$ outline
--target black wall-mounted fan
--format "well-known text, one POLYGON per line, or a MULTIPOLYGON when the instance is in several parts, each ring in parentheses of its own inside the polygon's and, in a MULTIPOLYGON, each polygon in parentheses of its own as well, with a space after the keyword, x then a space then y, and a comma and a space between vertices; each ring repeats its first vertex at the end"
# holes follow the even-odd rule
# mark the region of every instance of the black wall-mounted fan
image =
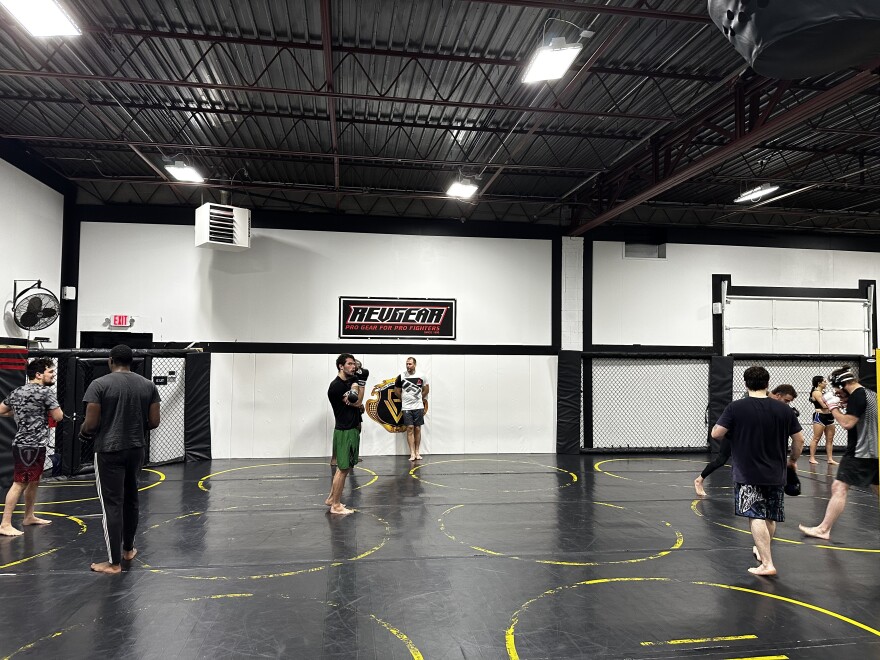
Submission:
POLYGON ((60 306, 57 298, 52 292, 42 287, 41 280, 33 281, 16 280, 13 302, 13 311, 15 324, 27 332, 45 329, 57 320, 60 306), (19 282, 33 282, 20 292, 18 290, 19 282))

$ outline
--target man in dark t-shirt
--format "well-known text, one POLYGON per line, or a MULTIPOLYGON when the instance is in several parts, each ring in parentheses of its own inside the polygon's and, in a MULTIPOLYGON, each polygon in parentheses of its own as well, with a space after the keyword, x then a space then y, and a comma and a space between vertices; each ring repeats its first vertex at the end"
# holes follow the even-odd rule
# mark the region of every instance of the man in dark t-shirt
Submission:
POLYGON ((827 407, 838 424, 848 430, 848 442, 831 489, 832 496, 828 503, 823 521, 815 527, 800 525, 800 529, 805 535, 829 541, 831 528, 845 508, 849 486, 870 487, 877 494, 880 477, 880 464, 878 460, 878 437, 877 394, 861 385, 849 366, 834 370, 828 380, 834 392, 823 395, 827 407))
POLYGON ((131 347, 119 345, 111 349, 109 363, 111 373, 96 379, 89 385, 83 399, 86 404, 85 419, 79 433, 85 439, 94 439, 96 484, 103 512, 105 541, 107 545, 108 561, 91 564, 91 571, 113 574, 121 572, 121 559, 131 561, 137 553, 134 542, 139 517, 138 474, 144 461, 146 434, 160 425, 160 398, 157 387, 149 380, 130 371, 133 358, 131 347))
POLYGON ((752 552, 761 565, 749 569, 750 573, 764 576, 775 575, 777 571, 772 561, 771 546, 777 523, 784 521, 784 489, 787 465, 794 467, 803 447, 803 433, 796 417, 789 406, 768 396, 769 373, 762 367, 753 366, 745 370, 744 377, 749 397, 733 401, 722 413, 711 432, 713 439, 722 440, 728 433, 732 434, 731 446, 735 489, 735 515, 749 518, 751 532, 755 542, 752 552), (788 437, 792 438, 792 454, 788 455, 788 437))
POLYGON ((355 512, 347 507, 339 500, 348 474, 357 463, 359 458, 360 423, 361 425, 359 385, 354 375, 357 368, 356 359, 350 354, 340 354, 336 361, 338 372, 328 389, 328 397, 334 416, 333 453, 336 457, 337 470, 334 475, 330 493, 325 503, 330 506, 330 513, 342 515, 347 515, 355 512))

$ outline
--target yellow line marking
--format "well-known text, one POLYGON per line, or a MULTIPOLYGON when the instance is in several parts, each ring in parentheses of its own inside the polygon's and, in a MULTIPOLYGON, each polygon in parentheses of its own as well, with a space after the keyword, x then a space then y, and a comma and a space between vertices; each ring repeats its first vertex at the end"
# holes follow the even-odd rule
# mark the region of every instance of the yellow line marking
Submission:
POLYGON ((753 656, 738 658, 732 658, 727 660, 789 660, 789 656, 785 655, 776 655, 772 656, 753 656))
POLYGON ((566 484, 552 488, 546 488, 519 490, 498 490, 492 492, 511 493, 525 493, 558 490, 572 485, 578 481, 577 474, 558 467, 539 464, 528 461, 519 461, 503 459, 490 459, 481 458, 477 459, 453 459, 438 461, 434 461, 413 467, 409 472, 410 476, 425 483, 444 488, 454 488, 460 490, 479 492, 484 492, 488 489, 469 488, 467 487, 451 486, 431 481, 422 478, 416 472, 420 469, 446 463, 483 461, 515 463, 541 467, 561 472, 570 476, 572 481, 566 484))
MULTIPOLYGON (((501 552, 490 550, 479 546, 471 545, 464 541, 460 541, 446 529, 444 518, 447 514, 466 505, 455 505, 443 512, 438 520, 441 532, 449 539, 479 552, 494 556, 498 556, 521 561, 531 561, 541 564, 564 566, 591 566, 638 563, 660 558, 683 546, 684 539, 680 531, 673 529, 676 539, 672 547, 668 549, 649 556, 632 559, 597 562, 579 562, 555 560, 533 559, 524 559, 518 556, 511 555, 501 552)), ((626 510, 626 507, 600 502, 594 502, 594 504, 606 506, 613 508, 626 510)), ((667 528, 672 526, 666 521, 661 521, 667 528)))
MULTIPOLYGON (((0 569, 3 569, 22 564, 29 561, 55 553, 73 542, 75 538, 60 546, 48 550, 35 555, 0 565, 0 569)), ((36 515, 56 516, 68 519, 79 525, 80 529, 77 537, 82 535, 87 531, 87 527, 84 521, 78 517, 56 512, 34 511, 36 515)))
POLYGON ((255 595, 252 593, 231 593, 229 594, 222 594, 206 596, 187 598, 183 600, 188 601, 192 602, 204 600, 212 600, 232 598, 243 598, 252 597, 255 595))
MULTIPOLYGON (((207 475, 198 481, 198 488, 206 492, 211 492, 204 483, 213 477, 223 474, 240 470, 267 467, 294 465, 313 465, 327 467, 330 463, 304 462, 287 462, 283 463, 277 463, 242 466, 220 471, 207 475)), ((366 483, 351 490, 356 490, 365 488, 375 483, 378 479, 378 474, 367 468, 354 465, 354 469, 360 470, 372 475, 372 479, 366 483)), ((293 477, 286 477, 289 479, 293 477)))
MULTIPOLYGON (((880 549, 862 548, 847 547, 822 544, 817 544, 783 538, 778 536, 774 536, 773 541, 778 542, 839 551, 875 554, 880 553, 880 549)), ((710 522, 720 527, 751 536, 751 531, 722 523, 707 518, 703 513, 698 510, 698 505, 704 500, 700 499, 694 499, 691 504, 691 509, 697 516, 706 518, 710 522)))
POLYGON ((692 644, 727 641, 736 641, 752 639, 757 639, 757 635, 749 634, 750 635, 728 636, 722 636, 702 638, 661 641, 647 641, 639 642, 643 646, 681 645, 688 644, 692 644))
MULTIPOLYGON (((144 561, 139 553, 136 560, 152 573, 167 574, 184 579, 208 581, 243 580, 256 580, 295 576, 297 575, 318 572, 327 568, 341 566, 349 562, 357 561, 375 553, 384 547, 390 540, 390 524, 385 520, 374 514, 360 510, 356 510, 361 514, 374 518, 384 526, 384 536, 379 544, 353 557, 342 560, 333 560, 324 565, 284 572, 233 577, 225 576, 206 576, 178 575, 178 569, 161 569, 150 565, 144 561)), ((170 523, 188 518, 202 516, 208 513, 230 511, 242 509, 247 513, 248 507, 233 506, 215 510, 191 512, 155 524, 147 528, 144 533, 170 523)), ((256 506, 276 506, 268 503, 256 506)))
MULTIPOLYGON (((156 487, 166 480, 166 475, 160 471, 148 468, 142 468, 142 471, 153 473, 159 476, 159 480, 144 487, 137 489, 141 492, 156 487)), ((96 497, 59 501, 37 502, 38 506, 66 504, 90 501, 96 501, 100 498, 96 497)), ((20 503, 17 507, 23 507, 24 503, 20 503)), ((0 506, 4 506, 2 503, 0 506)))
POLYGON ((82 627, 82 624, 78 624, 50 634, 30 643, 25 645, 8 655, 4 656, 2 660, 9 660, 14 656, 24 651, 32 649, 40 643, 46 641, 60 637, 64 634, 76 628, 82 627))
POLYGON ((684 582, 670 578, 652 577, 623 577, 588 580, 569 585, 565 585, 548 590, 524 603, 511 617, 510 624, 505 632, 505 644, 510 660, 519 660, 515 639, 515 629, 522 615, 536 602, 546 597, 555 595, 564 591, 599 584, 634 582, 669 582, 702 586, 708 586, 751 594, 781 601, 821 613, 849 624, 866 631, 871 634, 880 637, 880 631, 848 617, 806 602, 751 589, 718 583, 704 582, 684 582))

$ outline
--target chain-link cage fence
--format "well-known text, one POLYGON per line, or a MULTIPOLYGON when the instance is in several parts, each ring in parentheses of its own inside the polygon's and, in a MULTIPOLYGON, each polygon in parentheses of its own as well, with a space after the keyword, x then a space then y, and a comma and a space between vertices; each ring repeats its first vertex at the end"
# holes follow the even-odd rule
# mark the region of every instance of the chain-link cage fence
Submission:
MULTIPOLYGON (((756 358, 746 359, 738 359, 734 360, 732 399, 738 399, 745 395, 746 390, 743 378, 744 371, 750 366, 757 365, 764 367, 770 373, 770 390, 782 384, 789 384, 793 386, 798 395, 791 405, 797 410, 799 421, 804 430, 805 446, 813 441, 814 433, 812 422, 815 409, 811 401, 812 381, 814 376, 828 377, 833 370, 845 365, 850 367, 858 377, 859 357, 850 356, 837 358, 829 356, 813 358, 792 358, 776 357, 765 359, 756 358)), ((835 432, 833 441, 834 447, 845 448, 847 441, 847 431, 835 423, 835 432)), ((818 446, 824 449, 825 437, 820 437, 818 446)))
MULTIPOLYGON (((591 371, 584 374, 586 386, 591 393, 592 409, 584 412, 592 418, 592 442, 586 444, 582 433, 582 447, 588 445, 594 449, 641 450, 688 449, 695 450, 707 448, 707 429, 706 414, 708 399, 709 360, 705 358, 660 357, 590 357, 591 371)), ((583 423, 582 428, 591 426, 583 423)))
POLYGON ((152 376, 161 397, 161 423, 159 427, 151 431, 147 460, 148 464, 156 464, 183 461, 185 452, 184 422, 185 406, 185 358, 155 357, 151 359, 152 376))

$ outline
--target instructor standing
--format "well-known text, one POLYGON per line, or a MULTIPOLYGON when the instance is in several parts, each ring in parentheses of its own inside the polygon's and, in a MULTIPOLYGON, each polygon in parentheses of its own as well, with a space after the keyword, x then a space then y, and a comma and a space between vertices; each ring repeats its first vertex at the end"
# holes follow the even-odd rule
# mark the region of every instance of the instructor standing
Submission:
POLYGON ((85 438, 94 438, 96 483, 103 512, 103 528, 109 561, 91 564, 91 571, 113 574, 121 572, 121 560, 131 561, 137 553, 134 543, 139 514, 138 474, 144 462, 147 433, 160 425, 160 397, 156 386, 149 380, 131 371, 133 356, 131 348, 125 345, 116 345, 110 352, 109 365, 111 373, 92 381, 85 394, 86 412, 80 435, 85 438))
POLYGON ((424 424, 424 413, 428 394, 430 389, 427 381, 422 374, 416 372, 416 358, 408 357, 406 361, 406 371, 397 377, 395 384, 396 393, 401 399, 404 425, 406 426, 407 440, 410 450, 410 461, 423 460, 420 453, 421 437, 421 428, 424 424))

